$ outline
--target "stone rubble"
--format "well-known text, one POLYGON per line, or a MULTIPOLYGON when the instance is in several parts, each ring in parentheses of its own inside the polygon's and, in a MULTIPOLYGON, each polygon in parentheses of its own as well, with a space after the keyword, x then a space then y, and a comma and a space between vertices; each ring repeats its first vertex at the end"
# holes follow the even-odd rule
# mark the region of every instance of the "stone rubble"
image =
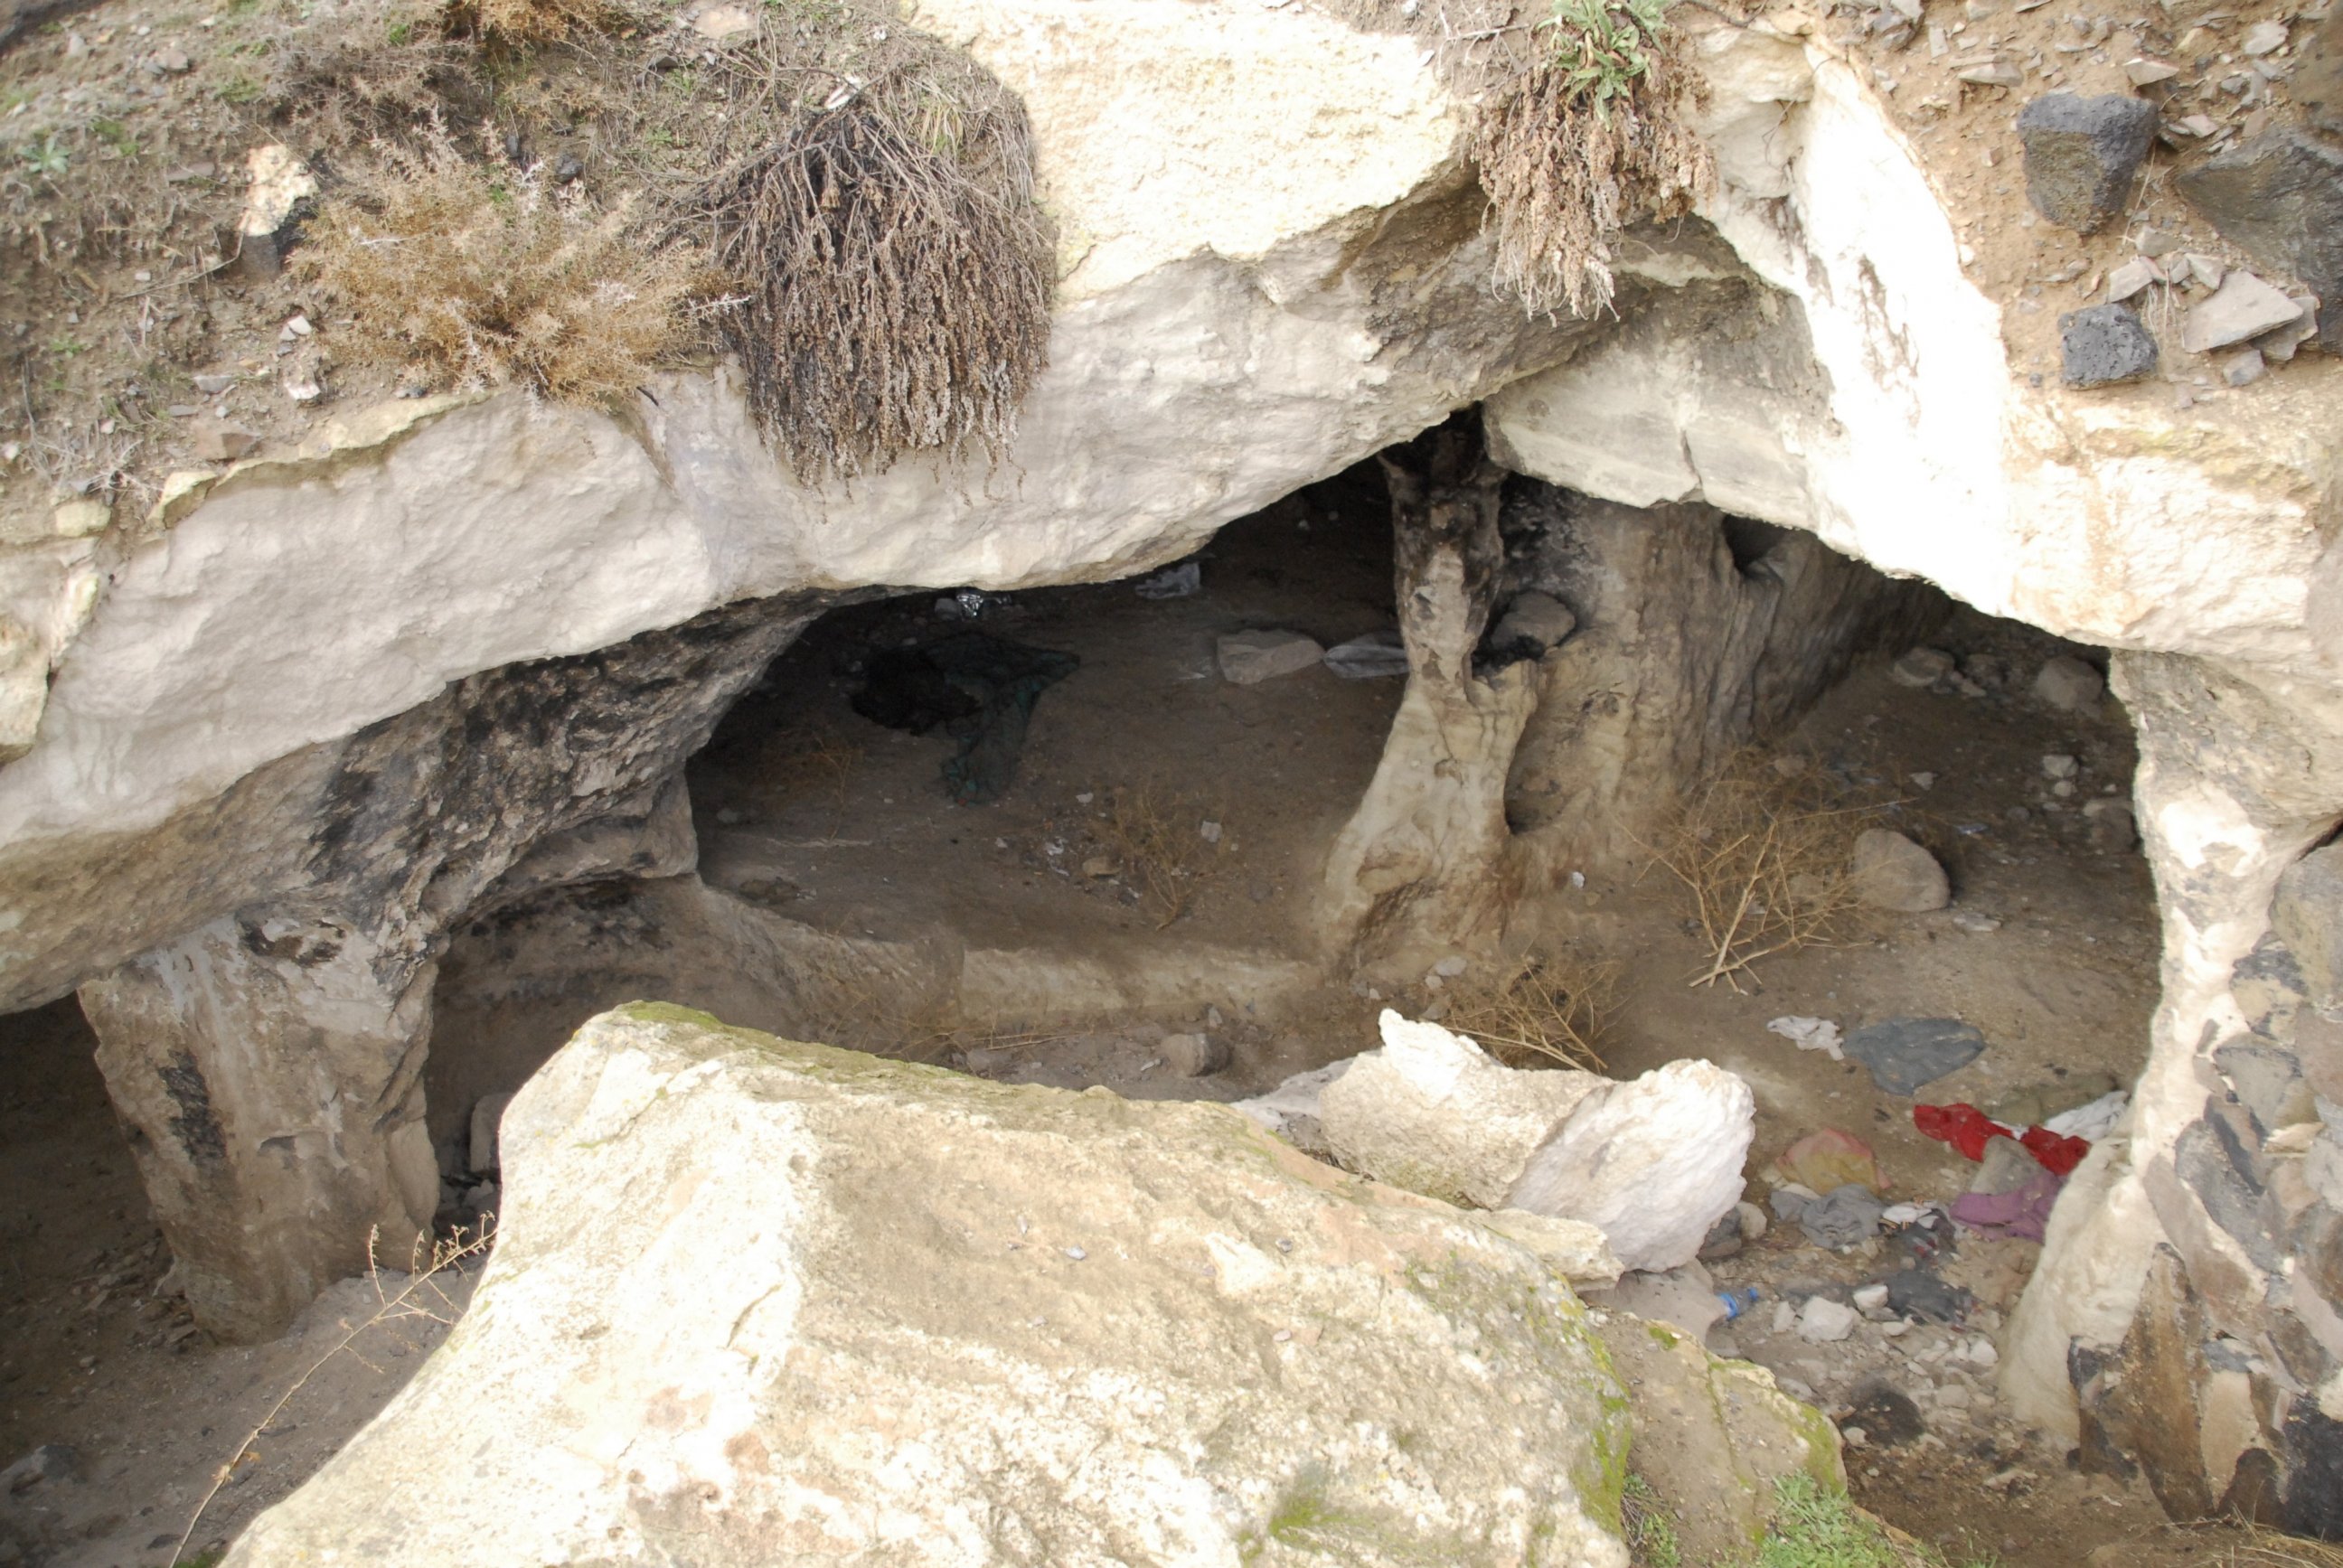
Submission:
POLYGON ((1853 851, 1850 875, 1862 902, 1869 908, 1897 913, 1923 913, 1945 908, 1950 902, 1950 883, 1944 868, 1927 849, 1906 836, 1887 829, 1868 829, 1857 836, 1853 851))

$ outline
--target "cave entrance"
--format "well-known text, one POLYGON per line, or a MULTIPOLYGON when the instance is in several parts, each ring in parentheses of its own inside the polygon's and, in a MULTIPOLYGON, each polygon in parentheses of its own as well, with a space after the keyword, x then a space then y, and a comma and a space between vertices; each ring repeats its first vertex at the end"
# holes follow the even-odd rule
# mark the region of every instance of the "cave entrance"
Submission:
POLYGON ((1225 527, 1191 558, 1116 580, 1000 593, 927 590, 839 605, 807 628, 731 709, 684 773, 699 857, 692 875, 558 888, 483 915, 458 931, 442 966, 426 1087, 433 1135, 454 1191, 480 1189, 468 1164, 473 1108, 516 1087, 594 1010, 646 995, 703 1007, 734 1023, 890 1053, 938 1058, 1075 1088, 1102 1081, 1129 1095, 1199 1093, 1164 1060, 1161 1036, 1210 1024, 1249 1059, 1244 1073, 1201 1086, 1229 1099, 1327 1052, 1317 1034, 1290 1027, 1320 983, 1309 919, 1326 846, 1373 779, 1405 679, 1395 648, 1391 508, 1380 468, 1357 465, 1225 527), (1001 689, 1040 668, 1004 737, 970 692, 1004 696, 960 670, 949 681, 929 660, 973 647, 1001 689))

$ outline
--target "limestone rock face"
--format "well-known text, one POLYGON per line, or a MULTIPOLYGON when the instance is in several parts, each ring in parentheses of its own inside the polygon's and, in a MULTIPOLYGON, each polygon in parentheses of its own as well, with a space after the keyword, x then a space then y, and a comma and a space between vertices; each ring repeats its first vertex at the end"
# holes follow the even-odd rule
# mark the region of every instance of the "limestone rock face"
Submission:
POLYGON ((1228 1109, 1011 1087, 738 1030, 675 1009, 639 1004, 593 1020, 515 1100, 502 1121, 505 1231, 465 1320, 404 1393, 313 1482, 251 1525, 228 1559, 242 1568, 277 1563, 1542 1563, 1625 1568, 1614 1531, 1624 1402, 1583 1308, 1535 1250, 1447 1205, 1342 1176, 1283 1147, 1228 1109))
MULTIPOLYGON (((257 771, 417 708, 455 682, 514 663, 585 654, 749 598, 870 586, 1004 588, 1131 575, 1188 555, 1218 527, 1416 433, 1517 376, 1556 361, 1599 324, 1536 321, 1493 289, 1455 106, 1408 40, 1366 35, 1299 7, 939 0, 919 23, 964 47, 1022 96, 1036 131, 1038 176, 1065 246, 1046 373, 998 474, 947 474, 917 458, 845 490, 804 487, 762 446, 729 373, 663 376, 621 420, 508 397, 431 398, 336 413, 300 450, 173 480, 153 517, 99 538, 57 538, 0 552, 0 753, 25 752, 0 773, 0 1006, 28 1006, 232 908, 247 889, 156 931, 148 912, 176 908, 91 869, 101 853, 156 874, 189 858, 172 828, 257 771)), ((261 865, 259 833, 231 814, 205 823, 205 840, 233 866, 261 865)))
MULTIPOLYGON (((1564 366, 1514 382, 1487 407, 1493 444, 1512 467, 1630 506, 1701 499, 1732 513, 1804 529, 1891 574, 1921 576, 1979 608, 2100 645, 2308 666, 2319 657, 2303 617, 2327 531, 2320 520, 2343 477, 2343 406, 2335 366, 2298 365, 2285 396, 2218 399, 2177 411, 2167 397, 2035 385, 2010 362, 2000 307, 1967 274, 1962 237, 1921 163, 1855 66, 1799 39, 1687 18, 1712 97, 1701 126, 1716 150, 1719 181, 1700 209, 1731 252, 1717 275, 1751 274, 1764 285, 1735 301, 1690 281, 1564 366)), ((2334 249, 2333 226, 2302 226, 2296 203, 2286 237, 2334 249)))

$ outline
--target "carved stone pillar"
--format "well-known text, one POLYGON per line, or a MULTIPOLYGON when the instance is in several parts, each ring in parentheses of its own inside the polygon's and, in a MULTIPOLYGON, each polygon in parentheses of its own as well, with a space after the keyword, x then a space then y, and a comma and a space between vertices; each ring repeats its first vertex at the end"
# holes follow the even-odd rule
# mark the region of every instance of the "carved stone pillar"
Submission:
POLYGON ((226 1338, 246 1341, 274 1336, 325 1286, 367 1269, 369 1236, 384 1265, 405 1270, 437 1207, 438 1176, 424 1122, 420 1071, 427 1045, 434 966, 414 947, 327 915, 245 913, 217 920, 82 985, 80 1000, 100 1042, 96 1057, 116 1110, 129 1127, 143 1181, 199 1324, 226 1338))

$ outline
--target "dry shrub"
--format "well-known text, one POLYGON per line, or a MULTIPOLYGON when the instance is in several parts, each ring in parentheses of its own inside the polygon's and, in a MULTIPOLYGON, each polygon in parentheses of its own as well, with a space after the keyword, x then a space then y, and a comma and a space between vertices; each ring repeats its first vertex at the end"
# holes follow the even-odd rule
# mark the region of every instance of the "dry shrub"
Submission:
POLYGON ((830 799, 832 819, 830 834, 834 839, 842 829, 852 777, 865 756, 864 749, 828 729, 807 727, 781 731, 765 749, 762 760, 767 778, 794 793, 820 793, 830 799))
POLYGON ((1519 295, 1532 314, 1588 316, 1610 307, 1614 291, 1608 244, 1628 225, 1683 216, 1713 175, 1710 155, 1683 120, 1697 83, 1673 36, 1661 25, 1662 0, 1556 0, 1552 53, 1534 65, 1513 88, 1488 102, 1474 125, 1474 150, 1494 229, 1497 278, 1519 295))
POLYGON ((1046 364, 1053 258, 1052 236, 1032 197, 1032 140, 1021 102, 970 60, 850 5, 839 14, 881 43, 856 45, 851 71, 833 67, 838 35, 805 23, 793 32, 770 10, 769 36, 709 67, 731 102, 728 120, 758 129, 691 196, 687 210, 739 296, 719 317, 720 335, 745 367, 749 401, 769 441, 805 483, 881 471, 908 451, 984 449, 996 462, 1012 440, 1022 399, 1046 364))
POLYGON ((497 43, 513 45, 539 45, 563 42, 586 34, 612 30, 638 19, 628 8, 609 0, 447 0, 443 15, 450 33, 476 35, 497 43))
POLYGON ((1094 829, 1100 841, 1121 861, 1124 871, 1139 887, 1161 930, 1168 928, 1188 911, 1200 884, 1212 869, 1213 846, 1202 836, 1201 823, 1214 818, 1183 795, 1161 795, 1150 787, 1113 790, 1094 829))
POLYGON ((558 401, 605 403, 632 390, 685 339, 684 306, 701 273, 689 247, 646 246, 630 199, 599 212, 574 187, 548 189, 538 173, 502 162, 471 163, 434 120, 415 149, 377 141, 379 165, 322 206, 295 261, 298 276, 316 282, 354 317, 339 340, 359 358, 466 387, 520 383, 558 401))
POLYGON ((1604 1069, 1601 1047, 1619 1010, 1619 963, 1564 952, 1544 957, 1527 957, 1499 975, 1494 983, 1461 990, 1443 1020, 1447 1027, 1467 1035, 1510 1067, 1559 1066, 1599 1072, 1604 1069))
POLYGON ((1802 947, 1840 945, 1863 934, 1868 924, 1850 864, 1854 839, 1865 829, 1880 825, 1885 804, 1851 799, 1827 772, 1806 766, 1786 773, 1762 752, 1743 752, 1715 777, 1692 791, 1652 849, 1656 859, 1684 888, 1707 959, 1690 983, 1703 986, 1723 980, 1738 990, 1758 960, 1802 947))

